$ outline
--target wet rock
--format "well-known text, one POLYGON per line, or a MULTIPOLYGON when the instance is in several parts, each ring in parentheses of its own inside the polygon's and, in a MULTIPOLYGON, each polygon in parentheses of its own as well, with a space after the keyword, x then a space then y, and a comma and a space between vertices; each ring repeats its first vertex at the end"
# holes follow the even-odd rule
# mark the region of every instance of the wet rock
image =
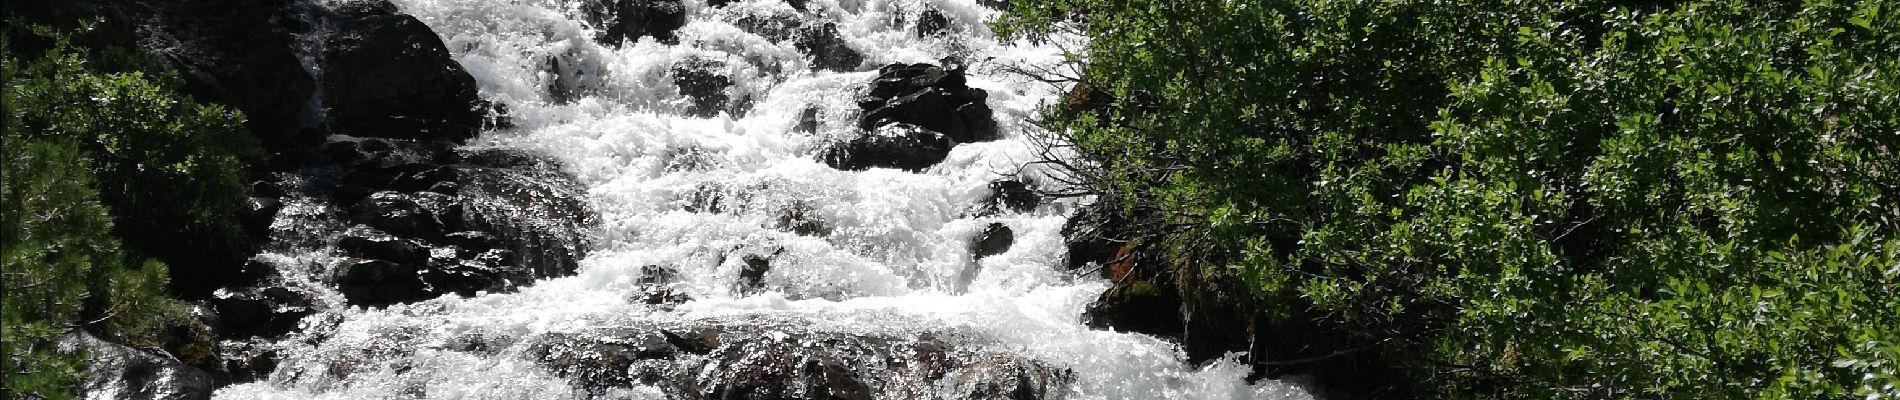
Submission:
POLYGON ((338 241, 338 248, 351 257, 381 260, 410 265, 420 265, 429 259, 431 249, 425 244, 413 239, 394 236, 364 225, 358 225, 344 232, 338 241))
POLYGON ((647 265, 642 267, 642 275, 638 282, 639 286, 634 295, 637 300, 643 303, 651 305, 666 305, 679 304, 691 299, 684 294, 675 292, 672 285, 677 279, 677 271, 669 267, 657 265, 647 265))
POLYGON ((490 105, 479 98, 474 78, 452 59, 441 39, 423 23, 412 16, 375 11, 337 23, 325 47, 323 88, 332 126, 343 133, 355 136, 432 140, 460 141, 474 136, 482 126, 490 105))
POLYGON ((815 134, 819 127, 819 109, 814 106, 809 106, 800 113, 796 124, 793 129, 794 132, 809 134, 815 134))
POLYGON ((264 338, 275 338, 293 331, 301 319, 313 313, 313 299, 310 295, 280 286, 218 290, 207 303, 215 313, 222 332, 220 336, 227 339, 264 338))
POLYGON ((840 33, 835 23, 828 22, 821 25, 804 28, 795 38, 794 47, 812 57, 812 69, 846 72, 859 70, 865 59, 862 53, 848 45, 840 33))
POLYGON ((216 311, 208 303, 200 301, 188 305, 186 317, 166 322, 164 330, 159 334, 163 349, 184 364, 216 375, 221 370, 218 345, 219 333, 223 331, 222 324, 216 311))
POLYGON ((654 384, 664 375, 660 365, 653 365, 649 368, 641 368, 641 361, 666 359, 675 356, 679 350, 657 331, 644 331, 632 332, 624 330, 616 333, 559 333, 540 338, 528 346, 527 355, 557 375, 574 381, 578 387, 593 393, 599 393, 611 388, 627 387, 633 384, 654 384))
POLYGON ((677 330, 665 330, 661 332, 667 342, 686 353, 704 355, 710 353, 722 345, 719 331, 712 329, 681 329, 677 330))
POLYGON ((873 398, 871 388, 863 382, 858 373, 849 366, 834 357, 825 357, 821 356, 806 360, 804 368, 805 375, 817 377, 814 392, 808 394, 809 398, 843 400, 869 400, 873 398))
POLYGON ((630 326, 574 332, 551 333, 532 339, 524 356, 570 380, 573 385, 595 395, 638 384, 660 388, 671 398, 748 399, 866 399, 886 396, 893 398, 952 398, 1035 399, 1059 397, 1074 380, 1068 371, 984 348, 941 340, 927 333, 922 339, 809 331, 798 321, 780 321, 765 317, 744 317, 693 322, 688 325, 656 326, 635 322, 630 326))
POLYGON ((396 235, 421 238, 434 238, 442 235, 444 225, 440 214, 446 214, 448 205, 418 195, 391 191, 385 191, 371 194, 351 210, 351 220, 396 235))
POLYGON ((1012 230, 1006 225, 1002 223, 990 223, 982 233, 977 236, 975 242, 971 244, 972 253, 979 259, 1007 252, 1012 246, 1014 242, 1014 235, 1012 230))
POLYGON ((581 7, 582 18, 597 31, 595 41, 617 49, 625 41, 637 41, 640 37, 649 36, 663 42, 676 41, 674 31, 686 24, 685 9, 682 0, 585 0, 581 7))
POLYGON ((1179 338, 1183 334, 1182 301, 1170 280, 1129 279, 1118 283, 1087 306, 1084 312, 1084 322, 1093 329, 1111 329, 1119 331, 1145 333, 1161 337, 1179 338))
POLYGON ((240 341, 236 340, 228 340, 220 343, 221 367, 227 375, 230 383, 237 384, 259 381, 267 378, 277 367, 280 355, 273 347, 261 340, 240 341))
POLYGON ((519 267, 513 251, 505 249, 493 249, 479 252, 467 257, 459 256, 457 251, 450 249, 439 256, 431 258, 428 265, 419 272, 430 293, 435 294, 453 293, 463 296, 473 296, 482 292, 506 292, 515 290, 522 284, 532 281, 535 277, 525 268, 519 267))
POLYGON ((828 236, 831 232, 831 227, 818 217, 807 203, 800 201, 787 206, 781 213, 774 226, 775 228, 788 231, 805 236, 828 236))
POLYGON ((939 11, 934 9, 927 9, 921 13, 917 22, 915 33, 920 38, 925 38, 945 35, 950 27, 950 22, 946 16, 939 11))
POLYGON ((1067 251, 1066 267, 1072 271, 1092 264, 1106 265, 1125 257, 1117 257, 1118 254, 1126 254, 1123 249, 1135 235, 1135 225, 1128 217, 1122 214, 1118 204, 1111 199, 1105 197, 1097 202, 1080 208, 1064 225, 1060 231, 1065 240, 1067 251))
POLYGON ((459 173, 454 167, 421 163, 394 170, 395 174, 389 178, 388 184, 382 187, 392 190, 413 192, 420 191, 441 191, 445 183, 454 183, 459 181, 459 173))
POLYGON ((484 150, 464 154, 462 163, 457 165, 460 188, 452 198, 457 222, 455 230, 485 231, 501 241, 531 277, 544 278, 571 275, 578 267, 578 261, 588 248, 588 231, 594 220, 594 214, 588 209, 583 188, 554 163, 523 153, 499 150, 484 150))
POLYGON ((847 142, 835 144, 820 153, 820 159, 833 168, 844 170, 863 170, 871 168, 891 168, 915 171, 926 169, 944 160, 955 145, 954 141, 937 132, 907 124, 893 124, 879 127, 847 142))
POLYGON ((482 251, 504 247, 504 242, 499 238, 486 232, 478 231, 462 231, 444 235, 444 240, 448 243, 463 251, 482 251))
POLYGON ((743 264, 739 272, 740 284, 739 292, 743 295, 756 294, 763 291, 765 287, 764 278, 771 269, 770 256, 747 254, 742 259, 743 264))
POLYGON ((247 207, 243 220, 246 230, 255 234, 267 233, 277 214, 283 207, 283 203, 276 197, 249 197, 246 203, 247 207))
MULTIPOLYGON (((689 58, 672 67, 673 80, 681 94, 691 99, 686 110, 687 115, 704 118, 716 116, 721 111, 726 111, 730 98, 726 91, 734 83, 725 71, 727 65, 721 61, 699 58, 689 58)), ((734 109, 734 114, 740 113, 734 109)))
POLYGON ((983 205, 985 213, 993 213, 1006 210, 1016 212, 1031 212, 1041 203, 1041 195, 1029 186, 1027 182, 1017 179, 1005 179, 989 183, 990 194, 985 198, 983 205))
POLYGON ((384 260, 360 259, 345 264, 337 271, 336 284, 348 303, 354 306, 381 307, 393 304, 413 302, 437 297, 427 289, 416 266, 395 263, 384 260))
POLYGON ((865 111, 859 121, 860 128, 868 130, 885 124, 902 123, 914 125, 943 134, 959 143, 990 141, 998 138, 997 125, 987 104, 987 91, 969 87, 962 68, 948 69, 928 64, 892 64, 880 69, 880 75, 868 87, 864 96, 859 99, 859 107, 865 111))
POLYGON ((240 0, 180 0, 157 2, 135 2, 132 7, 150 7, 150 26, 140 30, 142 48, 165 58, 177 70, 186 90, 198 99, 231 106, 244 113, 246 128, 266 147, 276 149, 294 146, 307 139, 298 135, 305 122, 316 84, 292 51, 289 36, 272 27, 272 20, 288 18, 288 10, 283 2, 240 0))
POLYGON ((938 386, 946 388, 953 398, 1027 400, 1061 398, 1064 390, 1073 380, 1073 375, 1068 371, 1009 357, 999 357, 965 367, 961 374, 949 376, 938 386))
POLYGON ((287 191, 280 185, 275 182, 259 180, 252 183, 249 187, 250 195, 254 197, 275 198, 281 198, 287 195, 287 191))
POLYGON ((204 371, 187 366, 175 359, 147 353, 130 347, 106 341, 83 332, 62 335, 57 346, 59 352, 67 354, 86 354, 88 359, 85 376, 80 386, 86 398, 141 400, 209 399, 215 384, 212 376, 204 371))

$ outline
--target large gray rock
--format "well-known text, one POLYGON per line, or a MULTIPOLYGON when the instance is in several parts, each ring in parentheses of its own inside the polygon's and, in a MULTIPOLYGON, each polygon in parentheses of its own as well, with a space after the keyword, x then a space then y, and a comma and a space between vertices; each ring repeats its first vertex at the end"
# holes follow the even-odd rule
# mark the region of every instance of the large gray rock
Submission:
POLYGON ((74 332, 61 337, 57 349, 68 354, 83 354, 88 360, 88 370, 82 388, 86 398, 133 400, 190 400, 209 399, 214 387, 213 377, 204 371, 190 367, 173 358, 148 353, 126 346, 106 341, 83 332, 74 332))

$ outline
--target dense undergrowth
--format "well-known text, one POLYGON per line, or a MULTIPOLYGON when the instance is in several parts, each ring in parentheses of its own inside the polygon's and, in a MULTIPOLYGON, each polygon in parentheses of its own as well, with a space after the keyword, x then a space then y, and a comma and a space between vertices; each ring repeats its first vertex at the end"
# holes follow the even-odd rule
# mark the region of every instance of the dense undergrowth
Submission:
POLYGON ((1776 2, 1722 0, 1616 1, 1021 0, 995 27, 1001 34, 1034 40, 1056 31, 1076 31, 1092 40, 1075 58, 1085 72, 1069 103, 1050 107, 1041 124, 1085 157, 1074 165, 1079 183, 1115 201, 1145 235, 1137 240, 1184 283, 1182 297, 1242 299, 1242 315, 1269 327, 1324 327, 1333 339, 1300 353, 1323 355, 1310 360, 1255 357, 1269 371, 1352 377, 1313 361, 1340 354, 1371 354, 1393 372, 1384 382, 1331 381, 1358 396, 1480 398, 1900 398, 1900 154, 1900 3, 1887 0, 1776 2))
POLYGON ((200 104, 179 92, 179 80, 159 60, 121 48, 74 46, 71 33, 10 18, 4 36, 4 123, 0 215, 0 261, 4 267, 3 329, 0 338, 6 398, 71 398, 85 367, 85 355, 57 352, 53 346, 64 333, 80 330, 135 347, 164 347, 164 330, 186 323, 183 304, 167 294, 168 265, 151 255, 158 253, 218 251, 235 247, 243 233, 236 221, 242 203, 242 157, 254 148, 241 126, 243 116, 222 107, 200 104))

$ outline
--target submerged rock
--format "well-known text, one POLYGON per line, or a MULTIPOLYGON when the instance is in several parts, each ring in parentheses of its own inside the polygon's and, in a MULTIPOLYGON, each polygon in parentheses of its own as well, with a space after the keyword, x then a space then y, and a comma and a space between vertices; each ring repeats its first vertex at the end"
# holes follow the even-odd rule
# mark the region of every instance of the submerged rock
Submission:
POLYGON ((680 93, 690 99, 686 109, 686 115, 704 118, 709 118, 717 115, 722 111, 730 111, 734 114, 740 114, 744 110, 727 110, 731 99, 726 90, 733 85, 733 81, 726 71, 726 64, 722 61, 699 58, 690 58, 672 66, 673 81, 680 93))

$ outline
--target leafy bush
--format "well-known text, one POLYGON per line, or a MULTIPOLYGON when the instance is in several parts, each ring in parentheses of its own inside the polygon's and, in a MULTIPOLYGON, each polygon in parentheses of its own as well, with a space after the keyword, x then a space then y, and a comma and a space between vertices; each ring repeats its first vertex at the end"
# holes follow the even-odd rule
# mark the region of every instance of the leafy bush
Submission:
POLYGON ((211 288, 198 286, 239 263, 249 238, 238 221, 244 210, 243 163, 257 152, 254 141, 243 131, 241 114, 220 106, 200 104, 179 92, 182 82, 160 62, 148 56, 116 48, 89 49, 70 46, 65 35, 36 32, 54 43, 44 54, 30 54, 20 66, 20 78, 9 83, 9 98, 17 103, 18 137, 68 142, 78 145, 91 171, 98 177, 100 199, 114 218, 114 230, 135 263, 152 257, 175 265, 186 296, 204 296, 211 288))
POLYGON ((165 295, 169 268, 159 261, 128 253, 122 242, 146 246, 179 245, 175 248, 145 247, 151 251, 187 252, 225 249, 207 246, 235 245, 239 185, 239 152, 248 148, 237 114, 218 107, 199 105, 171 89, 177 86, 159 65, 127 52, 72 48, 64 36, 41 31, 36 38, 52 44, 45 54, 22 58, 11 51, 23 29, 10 25, 0 54, 4 54, 4 144, 0 154, 0 266, 4 267, 0 353, 4 353, 4 381, 7 398, 70 398, 83 371, 85 354, 60 354, 53 349, 59 336, 79 328, 116 342, 143 347, 160 347, 162 330, 184 322, 183 304, 165 295), (103 59, 103 66, 89 62, 89 55, 103 59))
POLYGON ((1900 397, 1900 166, 1900 4, 1885 0, 1780 2, 1713 0, 1658 2, 1593 1, 1023 0, 996 27, 1000 33, 1034 39, 1064 29, 1090 36, 1083 86, 1113 101, 1050 109, 1042 122, 1088 157, 1078 172, 1092 187, 1171 230, 1149 232, 1177 275, 1241 284, 1267 324, 1294 325, 1313 318, 1343 327, 1343 350, 1376 352, 1400 369, 1414 394, 1442 397, 1581 398, 1626 397, 1704 397, 1735 398, 1900 397))

